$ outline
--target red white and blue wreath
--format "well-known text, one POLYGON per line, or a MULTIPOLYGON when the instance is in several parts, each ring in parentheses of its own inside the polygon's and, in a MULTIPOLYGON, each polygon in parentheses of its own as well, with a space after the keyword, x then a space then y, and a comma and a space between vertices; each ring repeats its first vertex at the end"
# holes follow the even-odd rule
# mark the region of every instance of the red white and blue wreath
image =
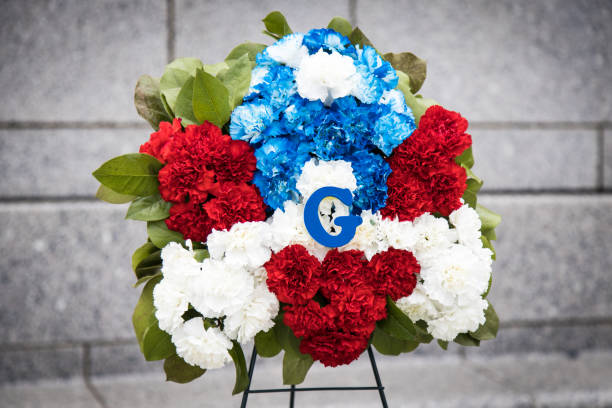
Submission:
POLYGON ((136 109, 156 130, 138 152, 111 159, 93 173, 102 184, 97 197, 113 203, 131 202, 126 218, 147 221, 148 241, 133 254, 132 263, 139 284, 146 284, 132 319, 141 350, 149 361, 164 359, 168 379, 184 383, 234 360, 238 375, 235 392, 243 391, 247 383, 242 346, 254 340, 259 354, 267 358, 284 351, 285 383, 301 383, 314 360, 331 367, 351 363, 371 344, 381 353, 396 355, 436 339, 444 349, 451 340, 463 345, 476 345, 497 335, 498 318, 486 298, 491 282, 494 230, 501 218, 475 202, 482 181, 472 173, 473 157, 467 119, 417 94, 425 78, 425 62, 410 53, 380 55, 361 31, 340 18, 333 19, 328 28, 293 34, 281 13, 275 12, 265 17, 266 33, 278 40, 270 46, 247 42, 235 48, 222 63, 208 65, 189 57, 170 62, 160 80, 143 75, 136 86, 136 109))

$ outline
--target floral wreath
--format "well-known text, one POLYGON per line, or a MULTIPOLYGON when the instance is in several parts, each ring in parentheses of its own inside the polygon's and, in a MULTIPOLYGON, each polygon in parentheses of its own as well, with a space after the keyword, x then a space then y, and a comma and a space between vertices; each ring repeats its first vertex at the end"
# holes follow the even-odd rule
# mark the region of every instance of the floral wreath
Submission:
POLYGON ((165 360, 164 368, 169 380, 186 383, 233 360, 236 366, 235 393, 245 390, 248 381, 242 345, 254 340, 258 354, 268 358, 284 351, 284 383, 300 384, 315 360, 329 367, 351 363, 371 344, 382 354, 397 355, 436 339, 444 350, 451 341, 471 347, 496 336, 499 321, 486 297, 490 289, 495 229, 501 217, 475 202, 482 181, 472 173, 473 157, 467 119, 417 94, 425 78, 425 62, 411 53, 379 54, 359 28, 336 16, 327 27, 294 34, 280 12, 272 12, 263 20, 268 34, 278 41, 269 46, 247 42, 233 49, 224 61, 210 66, 190 57, 171 62, 160 79, 142 75, 136 87, 135 100, 137 110, 156 130, 138 152, 109 160, 93 173, 102 184, 96 196, 111 203, 130 203, 126 218, 147 221, 148 241, 131 257, 138 284, 146 284, 133 316, 136 335, 146 360, 165 360), (351 231, 340 221, 352 217, 358 220, 345 243, 327 246, 314 238, 309 225, 313 222, 331 241, 351 231), (350 201, 326 194, 314 204, 314 218, 308 219, 308 204, 323 187, 346 191, 350 201))

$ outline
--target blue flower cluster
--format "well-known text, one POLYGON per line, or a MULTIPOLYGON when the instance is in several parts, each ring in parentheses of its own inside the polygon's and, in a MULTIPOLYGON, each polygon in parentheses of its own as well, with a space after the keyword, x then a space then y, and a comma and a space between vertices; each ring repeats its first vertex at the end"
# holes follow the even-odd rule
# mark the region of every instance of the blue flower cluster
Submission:
POLYGON ((290 34, 258 54, 256 67, 252 70, 251 87, 242 104, 235 109, 231 117, 230 134, 233 139, 247 141, 254 147, 257 164, 254 182, 261 192, 266 204, 275 209, 281 207, 286 200, 300 200, 296 185, 304 164, 313 157, 323 160, 343 160, 351 162, 358 187, 354 199, 353 211, 358 214, 363 210, 377 211, 385 205, 387 194, 386 180, 391 171, 383 156, 389 156, 393 149, 410 136, 416 127, 412 112, 406 105, 402 94, 395 89, 398 79, 396 72, 372 47, 366 46, 362 48, 353 46, 347 38, 330 29, 314 29, 305 34, 290 34), (279 62, 275 47, 289 47, 297 53, 315 54, 321 50, 329 54, 334 53, 350 57, 355 67, 355 85, 349 95, 336 99, 327 106, 319 100, 309 100, 300 96, 296 81, 296 67, 286 61, 279 62))

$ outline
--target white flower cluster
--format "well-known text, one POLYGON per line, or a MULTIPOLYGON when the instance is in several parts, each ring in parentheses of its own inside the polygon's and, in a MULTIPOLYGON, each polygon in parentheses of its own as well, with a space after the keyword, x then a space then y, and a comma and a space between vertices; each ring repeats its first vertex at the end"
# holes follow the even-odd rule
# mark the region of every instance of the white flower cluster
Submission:
POLYGON ((219 368, 231 360, 228 350, 232 348, 232 339, 245 343, 253 339, 257 332, 269 330, 274 324, 273 320, 278 313, 279 304, 277 298, 269 292, 258 268, 270 258, 270 247, 258 247, 263 223, 241 223, 226 232, 215 231, 211 235, 210 258, 200 263, 194 259, 194 251, 185 249, 179 243, 170 243, 162 251, 162 279, 153 291, 153 299, 160 328, 170 334, 178 354, 188 363, 206 369, 219 368), (216 327, 205 328, 203 319, 199 317, 184 321, 182 317, 190 306, 206 318, 224 318, 223 330, 216 327))
MULTIPOLYGON (((343 161, 310 161, 305 165, 297 186, 303 200, 299 203, 288 201, 265 222, 248 222, 235 224, 227 231, 213 230, 207 240, 210 258, 200 263, 195 260, 193 251, 172 242, 162 250, 163 278, 153 291, 154 303, 160 328, 171 334, 178 353, 186 362, 206 369, 220 367, 230 360, 231 339, 246 344, 259 332, 271 329, 279 309, 278 299, 267 289, 265 265, 272 253, 294 244, 302 245, 314 256, 322 261, 329 250, 312 239, 304 224, 304 203, 313 192, 324 186, 334 186, 355 191, 356 183, 350 163, 343 161), (223 318, 223 329, 212 327, 206 329, 202 317, 184 321, 182 317, 191 306, 206 318, 223 318)), ((351 242, 338 250, 358 249, 369 259, 376 254, 393 248, 411 251, 421 266, 418 284, 411 295, 398 300, 397 304, 413 321, 424 320, 432 337, 450 342, 460 333, 476 330, 485 320, 484 313, 488 303, 481 296, 486 291, 491 273, 491 252, 482 246, 480 238, 480 220, 475 210, 465 205, 451 214, 448 221, 426 213, 411 222, 385 219, 379 214, 366 211, 361 214, 363 220, 351 242)), ((335 216, 348 214, 348 207, 336 200, 328 202, 324 200, 319 208, 322 225, 333 232, 335 216)))

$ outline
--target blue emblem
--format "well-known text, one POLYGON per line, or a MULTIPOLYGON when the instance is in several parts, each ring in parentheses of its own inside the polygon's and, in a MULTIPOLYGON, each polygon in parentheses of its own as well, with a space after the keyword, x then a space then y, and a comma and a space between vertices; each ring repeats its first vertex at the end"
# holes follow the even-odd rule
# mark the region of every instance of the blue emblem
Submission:
POLYGON ((322 187, 314 192, 305 204, 304 215, 304 222, 307 230, 315 241, 324 246, 333 248, 345 245, 351 241, 355 235, 356 229, 362 222, 362 218, 358 216, 340 216, 334 219, 334 224, 342 229, 339 235, 332 235, 327 232, 322 225, 319 218, 319 206, 322 200, 328 197, 334 197, 340 200, 344 204, 350 207, 352 204, 352 195, 350 190, 336 187, 322 187))

